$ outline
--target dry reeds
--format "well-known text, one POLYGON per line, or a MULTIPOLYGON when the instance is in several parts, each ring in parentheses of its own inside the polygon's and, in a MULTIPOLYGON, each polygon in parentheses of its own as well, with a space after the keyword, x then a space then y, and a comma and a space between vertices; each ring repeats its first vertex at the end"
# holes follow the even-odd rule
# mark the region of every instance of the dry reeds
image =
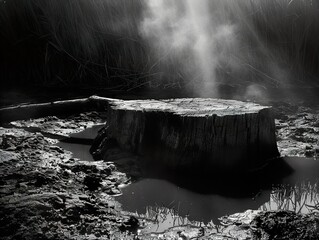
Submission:
MULTIPOLYGON (((189 84, 192 80, 187 78, 184 72, 175 69, 175 58, 165 58, 165 62, 154 54, 149 43, 141 36, 139 27, 142 20, 145 6, 144 0, 8 0, 0 2, 0 74, 2 86, 10 84, 71 85, 96 86, 132 90, 142 86, 165 87, 179 87, 184 84, 189 84)), ((317 80, 319 72, 319 5, 317 1, 307 0, 258 0, 242 1, 227 0, 227 7, 230 11, 229 16, 240 27, 237 36, 244 45, 236 56, 242 64, 243 71, 235 73, 227 69, 227 64, 222 65, 220 71, 232 79, 238 78, 240 72, 243 79, 266 81, 276 85, 282 78, 281 69, 293 76, 295 81, 310 83, 309 79, 317 80)))

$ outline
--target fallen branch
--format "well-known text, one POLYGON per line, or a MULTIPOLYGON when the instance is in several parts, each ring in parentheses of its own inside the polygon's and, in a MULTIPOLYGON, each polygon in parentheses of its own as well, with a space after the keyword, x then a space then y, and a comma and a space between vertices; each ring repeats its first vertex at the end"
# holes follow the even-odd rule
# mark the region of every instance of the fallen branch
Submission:
POLYGON ((83 112, 88 111, 105 111, 111 98, 105 98, 97 96, 92 96, 87 98, 69 100, 57 101, 46 103, 32 104, 22 105, 4 108, 0 108, 0 122, 3 123, 18 120, 24 120, 26 119, 43 117, 52 115, 59 116, 64 116, 83 112))

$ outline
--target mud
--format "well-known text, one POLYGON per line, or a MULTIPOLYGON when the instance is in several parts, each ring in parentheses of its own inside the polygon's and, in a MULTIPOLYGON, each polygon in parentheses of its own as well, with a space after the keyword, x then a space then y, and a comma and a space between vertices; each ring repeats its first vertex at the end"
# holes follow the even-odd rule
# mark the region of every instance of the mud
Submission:
POLYGON ((281 156, 293 156, 310 157, 319 158, 319 110, 318 106, 314 107, 305 107, 287 104, 288 103, 281 103, 281 105, 276 104, 276 105, 273 109, 275 113, 276 120, 277 138, 277 143, 281 156))
MULTIPOLYGON (((123 235, 119 229, 130 217, 122 214, 118 205, 111 197, 120 193, 118 186, 122 184, 127 184, 129 180, 124 173, 118 172, 114 164, 101 161, 90 162, 82 161, 73 158, 71 153, 55 145, 59 141, 43 136, 41 132, 32 133, 23 129, 13 128, 0 128, 0 135, 1 159, 0 166, 1 176, 0 191, 1 201, 0 234, 2 239, 89 239, 114 237, 123 235)), ((67 132, 72 133, 78 131, 72 122, 71 128, 65 120, 63 127, 67 132)), ((79 126, 86 125, 83 117, 79 126)), ((51 118, 46 121, 49 122, 51 118)))
MULTIPOLYGON (((10 126, 0 127, 0 239, 7 239, 318 239, 318 215, 314 214, 303 215, 285 211, 281 212, 268 212, 247 210, 246 212, 223 217, 220 224, 191 222, 187 221, 182 225, 168 229, 160 233, 154 233, 146 231, 147 227, 155 223, 152 218, 122 211, 120 204, 113 198, 121 193, 121 187, 130 183, 140 175, 134 157, 122 152, 118 149, 109 153, 108 160, 86 161, 74 158, 71 153, 57 146, 58 140, 79 132, 87 127, 106 122, 100 113, 92 112, 66 118, 49 117, 33 120, 12 122, 10 126)), ((319 152, 318 147, 319 111, 314 109, 285 105, 274 107, 276 117, 278 145, 282 155, 318 157, 319 152)))

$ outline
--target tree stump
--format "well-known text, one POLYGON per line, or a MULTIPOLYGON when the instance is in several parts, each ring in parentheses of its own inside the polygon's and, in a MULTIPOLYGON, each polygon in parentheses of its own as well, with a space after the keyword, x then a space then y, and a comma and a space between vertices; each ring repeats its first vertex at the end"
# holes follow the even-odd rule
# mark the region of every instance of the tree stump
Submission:
POLYGON ((193 98, 185 98, 183 99, 155 100, 131 100, 127 101, 114 99, 108 99, 108 127, 101 132, 92 148, 92 153, 99 149, 102 156, 110 145, 110 142, 115 143, 122 149, 139 155, 141 160, 153 164, 157 164, 174 169, 200 169, 209 171, 214 170, 252 170, 257 169, 267 164, 269 160, 279 157, 276 141, 274 119, 270 107, 260 105, 248 102, 243 102, 232 100, 193 98))

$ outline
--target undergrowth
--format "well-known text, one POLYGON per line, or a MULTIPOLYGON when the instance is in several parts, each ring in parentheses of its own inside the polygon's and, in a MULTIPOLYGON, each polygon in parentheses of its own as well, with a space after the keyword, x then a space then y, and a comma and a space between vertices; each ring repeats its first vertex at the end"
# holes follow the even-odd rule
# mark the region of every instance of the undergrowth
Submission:
MULTIPOLYGON (((157 67, 159 61, 148 42, 141 36, 139 27, 142 20, 145 7, 144 0, 5 0, 0 0, 0 74, 2 86, 13 85, 32 85, 93 86, 114 89, 133 90, 140 87, 179 87, 189 83, 190 79, 184 79, 182 74, 177 74, 178 77, 171 78, 170 73, 157 67)), ((279 69, 284 69, 292 74, 297 82, 315 83, 319 73, 319 2, 311 0, 259 0, 241 1, 227 0, 234 15, 233 20, 240 24, 241 36, 247 43, 247 51, 254 55, 255 49, 252 45, 258 40, 267 49, 271 49, 273 55, 264 60, 270 62, 275 59, 279 69)), ((247 78, 270 78, 274 81, 281 81, 281 76, 279 72, 277 77, 270 77, 264 74, 263 63, 243 62, 243 66, 249 70, 247 78)), ((166 62, 168 69, 174 69, 174 60, 166 62)))

